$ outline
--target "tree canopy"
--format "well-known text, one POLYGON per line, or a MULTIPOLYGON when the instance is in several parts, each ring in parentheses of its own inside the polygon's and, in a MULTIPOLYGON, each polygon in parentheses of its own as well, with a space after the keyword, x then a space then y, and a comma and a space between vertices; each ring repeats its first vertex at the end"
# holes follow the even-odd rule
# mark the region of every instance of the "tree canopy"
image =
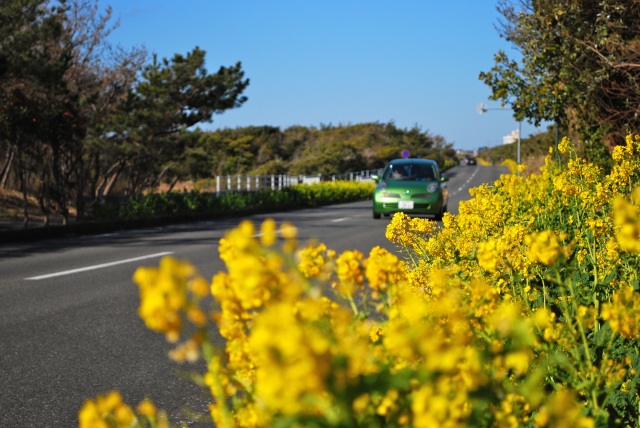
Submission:
POLYGON ((154 54, 152 63, 146 63, 147 54, 144 48, 123 49, 109 44, 108 36, 119 24, 112 23, 110 7, 100 14, 97 4, 88 0, 5 0, 0 6, 0 152, 3 156, 0 166, 0 188, 11 181, 23 191, 37 194, 43 212, 58 211, 66 217, 74 200, 80 217, 84 208, 85 196, 98 197, 106 193, 125 174, 129 192, 138 192, 161 177, 181 150, 178 133, 201 123, 211 121, 213 115, 241 105, 247 100, 242 94, 249 83, 239 62, 210 74, 204 66, 206 52, 196 47, 185 55, 175 54, 172 59, 159 59, 154 54))
POLYGON ((220 67, 216 73, 209 74, 205 67, 205 51, 197 48, 186 55, 175 54, 173 58, 160 60, 155 56, 150 64, 144 66, 137 84, 131 88, 119 112, 114 118, 111 130, 120 143, 118 161, 123 161, 123 170, 129 178, 127 193, 136 193, 159 182, 163 175, 177 163, 185 149, 180 133, 198 124, 212 121, 213 114, 241 106, 248 99, 241 94, 249 84, 239 62, 229 67, 220 67))
POLYGON ((516 53, 510 55, 503 51, 495 53, 495 64, 489 71, 481 72, 479 78, 493 90, 490 98, 512 106, 517 120, 526 119, 537 125, 544 121, 555 121, 565 128, 569 133, 582 139, 586 145, 603 142, 610 146, 621 144, 628 131, 638 129, 640 105, 640 27, 640 3, 632 0, 592 0, 588 1, 556 0, 499 0, 498 9, 502 17, 497 27, 500 34, 516 48, 516 53))
POLYGON ((244 174, 336 175, 349 172, 382 168, 389 160, 400 157, 403 150, 409 150, 412 157, 433 158, 442 168, 456 162, 455 150, 442 136, 434 135, 417 127, 406 129, 399 128, 393 123, 374 123, 349 125, 323 125, 319 127, 294 126, 284 129, 270 126, 230 128, 213 131, 199 131, 189 138, 188 156, 184 161, 193 167, 188 177, 195 180, 209 176, 244 174))

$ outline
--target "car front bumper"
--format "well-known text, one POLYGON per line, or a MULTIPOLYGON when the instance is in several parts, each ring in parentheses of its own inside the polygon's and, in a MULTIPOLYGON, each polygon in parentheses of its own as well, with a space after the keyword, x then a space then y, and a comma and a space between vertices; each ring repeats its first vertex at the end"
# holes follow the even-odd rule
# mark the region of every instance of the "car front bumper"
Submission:
POLYGON ((403 212, 409 214, 418 214, 435 215, 440 214, 443 210, 443 205, 446 205, 444 196, 440 193, 434 193, 426 198, 412 198, 408 196, 399 198, 386 196, 379 194, 375 194, 373 200, 373 209, 374 213, 387 214, 398 212, 403 212))

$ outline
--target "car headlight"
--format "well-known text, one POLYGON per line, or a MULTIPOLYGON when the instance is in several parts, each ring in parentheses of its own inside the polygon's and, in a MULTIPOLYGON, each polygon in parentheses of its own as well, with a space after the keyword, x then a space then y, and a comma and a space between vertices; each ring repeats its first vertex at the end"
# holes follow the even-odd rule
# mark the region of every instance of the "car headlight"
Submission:
POLYGON ((427 190, 429 193, 433 193, 437 191, 438 187, 438 183, 430 183, 427 188, 427 190))
POLYGON ((388 185, 384 182, 382 182, 378 184, 376 188, 377 191, 382 191, 386 190, 387 186, 388 185))

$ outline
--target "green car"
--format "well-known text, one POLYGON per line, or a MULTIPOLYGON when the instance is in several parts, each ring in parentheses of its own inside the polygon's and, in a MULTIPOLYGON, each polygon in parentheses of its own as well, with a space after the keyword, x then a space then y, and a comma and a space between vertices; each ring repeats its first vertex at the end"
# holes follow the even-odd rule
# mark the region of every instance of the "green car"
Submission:
POLYGON ((393 160, 387 164, 380 176, 372 175, 373 180, 378 184, 373 193, 373 217, 378 220, 382 214, 387 216, 396 212, 403 212, 411 215, 416 214, 433 216, 437 220, 441 220, 443 215, 447 211, 448 197, 448 189, 445 183, 449 177, 442 176, 436 162, 432 160, 406 158, 393 160))

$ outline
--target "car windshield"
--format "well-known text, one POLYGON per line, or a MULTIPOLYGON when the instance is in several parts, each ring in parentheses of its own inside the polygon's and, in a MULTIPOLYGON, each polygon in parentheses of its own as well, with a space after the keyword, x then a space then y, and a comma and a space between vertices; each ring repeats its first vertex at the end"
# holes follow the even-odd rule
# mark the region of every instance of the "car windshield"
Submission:
POLYGON ((433 165, 414 163, 404 163, 402 164, 391 164, 386 170, 382 178, 385 180, 408 180, 427 181, 436 179, 436 173, 433 165))

